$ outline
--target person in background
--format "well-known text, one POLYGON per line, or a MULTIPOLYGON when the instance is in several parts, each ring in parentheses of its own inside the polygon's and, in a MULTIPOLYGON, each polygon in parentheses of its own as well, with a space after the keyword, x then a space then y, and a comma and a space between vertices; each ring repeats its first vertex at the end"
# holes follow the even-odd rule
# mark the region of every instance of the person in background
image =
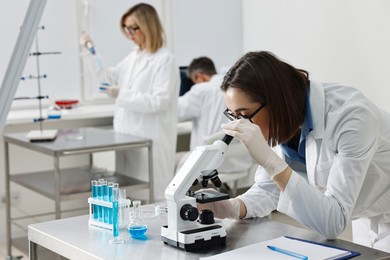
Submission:
MULTIPOLYGON (((179 71, 173 56, 165 47, 164 32, 156 10, 150 4, 140 3, 130 8, 120 19, 120 31, 137 46, 118 64, 113 67, 106 68, 98 74, 104 74, 109 86, 103 86, 103 92, 115 100, 114 130, 118 132, 153 139, 154 196, 156 200, 164 200, 165 190, 173 176, 176 149, 177 127, 177 100, 179 92, 179 71)), ((148 165, 146 149, 130 149, 121 159, 124 164, 124 171, 133 177, 147 181, 148 165)), ((87 46, 87 42, 91 41, 90 36, 83 32, 80 38, 81 46, 87 46)))
MULTIPOLYGON (((256 176, 256 182, 247 192, 236 198, 207 205, 220 218, 243 218, 262 217, 271 213, 275 209, 293 218, 328 239, 334 239, 344 231, 348 223, 352 220, 353 242, 390 252, 390 115, 379 108, 355 88, 335 83, 321 83, 310 79, 307 72, 290 65, 268 52, 249 52, 239 59, 226 75, 221 86, 227 108, 224 114, 232 121, 222 126, 225 133, 241 140, 259 166, 256 176), (271 147, 279 148, 279 156, 271 147)), ((200 209, 205 207, 198 205, 200 209)))
MULTIPOLYGON (((195 83, 188 92, 179 98, 178 103, 178 122, 189 121, 193 121, 190 144, 190 152, 185 152, 179 160, 176 167, 176 171, 178 171, 195 148, 201 145, 208 144, 210 139, 218 138, 222 139, 224 135, 220 128, 221 123, 228 121, 222 113, 225 109, 223 94, 220 88, 223 79, 223 75, 218 75, 213 61, 207 57, 199 57, 192 60, 188 68, 188 77, 195 83)), ((227 158, 218 170, 225 173, 247 170, 253 163, 245 148, 237 141, 233 141, 229 148, 238 146, 245 151, 241 155, 227 158)))

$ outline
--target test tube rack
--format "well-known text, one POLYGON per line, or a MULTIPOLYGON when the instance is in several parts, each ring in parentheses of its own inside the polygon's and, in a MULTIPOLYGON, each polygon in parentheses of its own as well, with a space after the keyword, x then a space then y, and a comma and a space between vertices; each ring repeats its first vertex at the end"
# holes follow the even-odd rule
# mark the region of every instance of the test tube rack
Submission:
MULTIPOLYGON (((95 205, 102 206, 108 208, 112 208, 112 202, 97 199, 90 197, 88 198, 89 208, 89 226, 95 226, 110 230, 113 230, 113 224, 111 224, 95 220, 94 215, 92 209, 94 204, 95 205)), ((130 208, 131 200, 129 199, 119 199, 118 203, 118 207, 122 209, 122 211, 125 210, 129 210, 130 208)), ((123 228, 127 227, 127 223, 120 223, 119 228, 123 228)))

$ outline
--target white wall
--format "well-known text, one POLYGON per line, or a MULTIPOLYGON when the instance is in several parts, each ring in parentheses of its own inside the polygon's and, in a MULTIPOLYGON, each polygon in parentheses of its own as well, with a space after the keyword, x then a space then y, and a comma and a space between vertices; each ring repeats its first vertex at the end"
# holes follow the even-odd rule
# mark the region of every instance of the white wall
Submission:
MULTIPOLYGON (((79 49, 77 38, 77 25, 75 0, 71 1, 47 1, 40 25, 46 29, 37 31, 39 52, 50 52, 59 51, 63 53, 56 55, 43 55, 39 57, 40 69, 40 75, 46 74, 47 78, 41 80, 41 85, 42 95, 48 95, 52 103, 55 99, 66 98, 80 98, 79 49)), ((2 82, 7 67, 19 33, 19 29, 22 24, 28 6, 30 1, 24 0, 16 1, 2 1, 0 8, 0 19, 3 29, 0 44, 0 81, 2 82)), ((38 96, 38 89, 37 80, 26 80, 20 82, 16 93, 16 97, 27 96, 38 96)), ((22 76, 37 75, 36 56, 32 56, 27 59, 26 66, 22 76)), ((30 104, 38 107, 38 100, 15 101, 13 105, 30 104)), ((35 52, 36 48, 36 42, 34 41, 31 52, 35 52)))
POLYGON ((211 58, 218 69, 225 66, 231 66, 241 55, 242 51, 241 30, 241 0, 178 0, 174 0, 172 4, 172 35, 173 49, 177 62, 181 66, 188 66, 192 59, 201 56, 207 56, 211 58))
POLYGON ((309 71, 312 78, 322 81, 346 83, 355 86, 382 108, 390 112, 390 105, 388 101, 390 94, 390 84, 388 78, 390 70, 390 1, 384 0, 322 0, 318 1, 306 0, 275 0, 271 1, 263 0, 242 0, 243 31, 243 46, 244 52, 252 50, 268 50, 295 66, 309 71))

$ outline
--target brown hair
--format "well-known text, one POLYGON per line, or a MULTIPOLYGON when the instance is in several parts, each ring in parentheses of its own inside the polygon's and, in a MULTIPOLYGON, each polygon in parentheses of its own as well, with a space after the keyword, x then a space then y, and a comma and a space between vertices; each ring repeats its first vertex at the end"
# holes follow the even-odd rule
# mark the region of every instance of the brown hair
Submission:
POLYGON ((215 66, 213 62, 210 58, 206 57, 201 57, 193 59, 188 68, 187 72, 187 76, 190 78, 192 78, 196 73, 200 72, 205 74, 211 76, 215 75, 217 73, 216 70, 215 66))
POLYGON ((138 24, 137 24, 145 36, 145 49, 153 54, 155 52, 164 45, 165 41, 164 31, 160 21, 157 13, 153 6, 144 3, 140 3, 130 8, 127 12, 122 15, 120 22, 121 27, 121 31, 128 37, 124 29, 125 24, 124 23, 125 19, 129 16, 134 15, 135 19, 137 20, 138 24))
POLYGON ((270 52, 262 51, 258 52, 249 52, 242 57, 233 65, 225 76, 221 88, 225 92, 228 88, 236 88, 240 89, 249 97, 251 101, 259 103, 266 103, 269 113, 269 139, 268 143, 273 146, 290 140, 298 131, 304 120, 306 89, 306 85, 309 79, 308 71, 298 69, 282 61, 270 52))

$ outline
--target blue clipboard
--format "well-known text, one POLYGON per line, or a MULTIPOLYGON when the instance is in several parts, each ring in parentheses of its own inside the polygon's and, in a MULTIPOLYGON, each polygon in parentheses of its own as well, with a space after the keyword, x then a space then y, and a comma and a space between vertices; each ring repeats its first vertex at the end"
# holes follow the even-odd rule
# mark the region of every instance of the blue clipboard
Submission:
POLYGON ((300 241, 314 244, 326 247, 334 248, 337 249, 350 252, 351 254, 347 256, 342 256, 344 257, 337 258, 337 260, 341 260, 348 259, 361 255, 361 253, 343 248, 333 246, 317 242, 303 239, 287 236, 285 236, 286 238, 300 241))

